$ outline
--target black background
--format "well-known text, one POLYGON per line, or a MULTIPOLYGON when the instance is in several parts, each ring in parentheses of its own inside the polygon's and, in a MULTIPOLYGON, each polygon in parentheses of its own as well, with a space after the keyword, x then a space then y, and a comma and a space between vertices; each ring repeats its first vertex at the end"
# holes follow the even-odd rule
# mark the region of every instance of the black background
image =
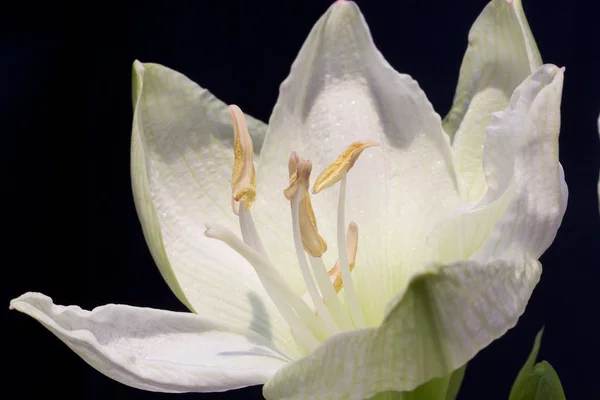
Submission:
MULTIPOLYGON (((238 104, 247 112, 266 122, 277 97, 279 86, 313 24, 326 11, 330 1, 153 1, 108 3, 23 3, 1 6, 0 73, 2 228, 4 234, 2 264, 2 359, 4 368, 0 398, 17 399, 51 395, 96 399, 168 398, 178 396, 143 392, 118 384, 95 371, 34 320, 8 309, 9 300, 29 290, 45 292, 59 304, 78 304, 86 310, 109 302, 184 311, 161 278, 147 250, 133 204, 129 174, 129 152, 132 111, 130 82, 132 61, 157 62, 182 72, 228 103, 238 104)), ((542 258, 544 274, 518 326, 480 353, 468 368, 460 399, 506 399, 511 383, 528 353, 537 329, 547 326, 540 355, 556 368, 569 399, 600 399, 600 343, 600 221, 596 191, 600 161, 600 148, 596 123, 600 107, 600 10, 594 1, 524 0, 524 7, 544 61, 566 67, 559 152, 570 191, 568 210, 555 242, 542 258)), ((449 110, 469 28, 487 1, 408 0, 374 1, 358 1, 378 46, 393 67, 416 78, 441 116, 449 110)), ((186 394, 179 397, 205 399, 260 398, 260 386, 219 394, 186 394)))

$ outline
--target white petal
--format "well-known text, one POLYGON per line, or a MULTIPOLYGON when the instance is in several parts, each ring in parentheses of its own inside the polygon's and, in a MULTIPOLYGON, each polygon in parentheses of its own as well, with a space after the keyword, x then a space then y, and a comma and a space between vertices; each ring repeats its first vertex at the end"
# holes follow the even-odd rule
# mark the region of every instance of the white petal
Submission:
MULTIPOLYGON (((242 332, 225 323, 193 314, 111 304, 96 308, 90 312, 75 306, 55 306, 49 297, 39 293, 27 293, 11 301, 10 308, 20 311, 36 319, 94 368, 110 378, 129 386, 145 390, 164 392, 208 392, 221 391, 264 383, 280 368, 287 363, 286 358, 276 351, 271 344, 258 335, 242 332)), ((51 362, 41 357, 37 362, 51 362)))
POLYGON ((543 65, 516 89, 507 111, 498 115, 498 119, 491 123, 486 135, 483 160, 486 177, 491 186, 489 198, 495 198, 494 185, 502 186, 502 173, 506 174, 510 169, 504 163, 508 155, 513 157, 513 175, 515 195, 510 201, 499 220, 495 223, 485 243, 473 257, 482 260, 488 257, 499 257, 507 259, 516 259, 525 253, 534 258, 539 258, 554 240, 567 206, 568 192, 563 170, 558 158, 558 138, 560 130, 560 110, 563 82, 563 69, 552 65, 543 65))
MULTIPOLYGON (((422 90, 410 76, 397 73, 387 62, 376 48, 363 16, 354 2, 338 1, 316 23, 293 65, 289 76, 281 85, 279 98, 272 115, 258 165, 257 180, 264 194, 257 201, 257 215, 273 215, 267 221, 270 229, 277 224, 276 218, 290 208, 281 193, 288 183, 287 161, 291 151, 298 151, 299 155, 312 161, 315 177, 351 143, 358 140, 374 140, 381 145, 365 151, 348 175, 348 196, 347 221, 356 220, 360 231, 357 270, 368 271, 369 275, 356 280, 369 287, 386 281, 386 287, 378 286, 380 311, 406 281, 402 279, 422 265, 411 260, 416 245, 422 246, 425 229, 432 224, 438 212, 456 205, 458 198, 448 137, 441 128, 441 122, 422 90), (392 269, 385 268, 393 260, 407 260, 407 265, 392 269)), ((330 249, 325 255, 326 263, 332 266, 337 256, 335 229, 337 200, 339 184, 313 197, 313 204, 320 230, 330 249)), ((270 234, 274 246, 280 243, 281 249, 277 254, 286 253, 291 244, 281 242, 291 231, 288 217, 280 235, 278 230, 270 234)), ((383 314, 374 317, 380 322, 383 314)))
POLYGON ((452 216, 440 224, 430 239, 430 243, 439 250, 439 259, 447 261, 473 258, 484 262, 493 258, 516 259, 525 254, 537 259, 554 240, 566 208, 568 193, 563 171, 558 159, 558 138, 560 127, 560 107, 563 78, 563 70, 551 65, 544 65, 527 78, 515 91, 506 110, 494 114, 485 135, 483 162, 488 190, 484 198, 476 205, 459 210, 452 216))
MULTIPOLYGON (((234 230, 240 231, 231 209, 231 171, 233 163, 233 129, 226 105, 181 74, 160 65, 136 63, 139 94, 135 109, 132 139, 132 180, 137 209, 148 244, 163 276, 180 299, 199 315, 213 317, 240 326, 250 327, 265 337, 271 337, 283 348, 294 351, 295 346, 289 330, 264 290, 251 266, 241 257, 222 243, 204 236, 204 222, 217 222, 234 230)), ((260 132, 261 123, 249 118, 249 128, 260 132)))
POLYGON ((494 0, 487 5, 475 22, 469 33, 469 45, 462 62, 458 84, 452 108, 444 120, 444 128, 453 138, 453 148, 456 156, 459 174, 464 181, 468 200, 479 200, 485 192, 486 186, 481 162, 484 130, 490 120, 491 113, 502 110, 506 107, 514 89, 528 76, 542 64, 538 50, 524 15, 520 0, 494 0))
POLYGON ((317 398, 355 400, 368 398, 378 392, 412 390, 430 379, 447 375, 466 363, 479 351, 513 327, 524 310, 532 291, 539 280, 541 269, 537 260, 523 260, 519 263, 500 261, 487 264, 465 261, 433 269, 428 273, 415 277, 405 292, 398 294, 380 327, 346 332, 332 337, 308 356, 283 368, 264 386, 263 393, 267 399, 286 399, 317 398))

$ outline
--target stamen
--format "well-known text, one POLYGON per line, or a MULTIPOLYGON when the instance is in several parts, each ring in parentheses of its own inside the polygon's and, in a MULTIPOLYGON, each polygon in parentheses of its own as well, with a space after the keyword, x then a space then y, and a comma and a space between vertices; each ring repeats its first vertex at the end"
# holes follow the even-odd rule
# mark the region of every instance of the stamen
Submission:
POLYGON ((352 323, 347 313, 343 309, 336 290, 334 288, 329 278, 326 267, 321 257, 311 257, 310 258, 313 273, 319 289, 321 293, 323 302, 330 312, 336 323, 343 330, 347 330, 352 329, 352 323))
POLYGON ((361 328, 365 326, 365 321, 359 306, 351 275, 351 271, 348 258, 348 254, 342 250, 346 244, 345 231, 345 208, 346 186, 346 177, 349 171, 353 166, 360 155, 365 149, 377 145, 375 142, 369 141, 359 142, 353 143, 330 165, 319 175, 313 187, 313 193, 317 193, 329 187, 341 180, 341 185, 339 194, 337 226, 337 241, 339 252, 339 268, 353 322, 357 327, 361 328))
MULTIPOLYGON (((358 228, 357 224, 353 221, 351 221, 347 232, 346 241, 346 250, 348 255, 349 263, 349 268, 351 272, 354 269, 358 243, 358 228)), ((343 285, 343 280, 341 274, 340 268, 340 264, 339 259, 332 269, 328 273, 329 277, 331 281, 332 285, 336 292, 338 292, 342 289, 343 285)))
POLYGON ((339 329, 334 322, 331 315, 322 301, 314 281, 310 273, 309 267, 304 254, 300 236, 299 215, 298 211, 299 203, 299 191, 294 196, 292 203, 292 217, 294 242, 298 261, 303 278, 311 298, 325 325, 331 335, 339 332, 339 329))
MULTIPOLYGON (((335 323, 329 311, 323 302, 311 275, 309 267, 304 254, 304 250, 310 253, 310 246, 314 246, 313 249, 317 249, 322 240, 316 228, 316 223, 310 220, 309 215, 300 213, 301 209, 306 211, 308 194, 309 179, 312 168, 310 161, 299 161, 297 167, 296 180, 283 192, 287 194, 294 192, 291 200, 293 237, 298 261, 302 275, 312 300, 324 323, 330 334, 334 334, 339 332, 339 328, 335 323), (304 226, 306 235, 302 235, 302 226, 304 226)), ((290 165, 293 165, 294 152, 290 158, 290 165)), ((323 252, 314 252, 319 256, 323 252)))
POLYGON ((312 193, 316 194, 325 189, 330 187, 342 179, 352 167, 362 152, 367 148, 379 145, 372 141, 358 141, 353 143, 331 164, 321 173, 314 183, 312 193))
POLYGON ((327 245, 325 241, 319 234, 316 219, 308 193, 309 183, 309 179, 312 168, 312 163, 305 161, 300 161, 297 155, 294 151, 290 157, 289 165, 290 175, 290 182, 288 187, 284 190, 284 194, 287 199, 291 201, 298 192, 300 193, 299 200, 299 220, 302 244, 305 251, 314 257, 318 257, 327 251, 327 245), (297 170, 292 174, 292 169, 295 164, 297 170))
POLYGON ((205 236, 222 241, 243 257, 252 265, 266 290, 283 317, 289 324, 301 343, 309 349, 314 349, 319 343, 319 339, 323 339, 324 324, 311 312, 309 307, 298 297, 294 295, 292 290, 283 279, 264 257, 244 243, 229 229, 221 225, 206 223, 205 236))
MULTIPOLYGON (((339 258, 340 268, 346 296, 353 321, 356 327, 363 328, 366 326, 362 313, 359 307, 358 301, 354 287, 349 264, 347 252, 339 251, 339 258)), ((346 241, 344 229, 345 225, 345 207, 346 185, 346 176, 344 175, 341 180, 341 184, 338 205, 337 232, 338 249, 343 249, 346 241)))
MULTIPOLYGON (((331 304, 330 298, 341 305, 337 294, 343 286, 343 282, 340 269, 339 259, 331 270, 330 269, 324 280, 320 276, 319 271, 325 271, 325 266, 321 258, 317 258, 311 257, 313 272, 317 280, 318 285, 323 297, 323 301, 330 309, 339 326, 346 330, 352 328, 352 323, 344 311, 341 323, 334 310, 332 311, 330 306, 331 304), (329 278, 329 283, 327 280, 327 275, 329 278), (330 289, 323 289, 323 287, 328 288, 330 289), (331 289, 335 290, 333 293, 331 289)), ((349 225, 346 242, 346 249, 349 260, 349 267, 351 271, 354 269, 358 242, 358 227, 356 223, 352 221, 349 225)), ((301 298, 309 307, 314 312, 318 315, 309 293, 305 293, 301 298)))
POLYGON ((253 164, 253 146, 251 138, 249 134, 244 115, 240 108, 235 105, 230 105, 229 108, 233 121, 234 131, 234 162, 232 176, 232 208, 234 213, 238 216, 240 203, 244 202, 245 209, 248 210, 256 198, 255 171, 253 164))

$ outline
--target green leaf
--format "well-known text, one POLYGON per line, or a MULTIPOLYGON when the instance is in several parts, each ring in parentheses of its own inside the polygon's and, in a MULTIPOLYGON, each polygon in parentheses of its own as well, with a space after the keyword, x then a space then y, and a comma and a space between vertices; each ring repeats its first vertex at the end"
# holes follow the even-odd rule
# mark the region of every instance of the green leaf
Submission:
POLYGON ((459 392, 464 376, 466 369, 467 364, 466 364, 460 368, 452 373, 449 380, 445 400, 455 400, 459 392))
POLYGON ((368 400, 455 400, 461 385, 466 368, 466 364, 460 368, 447 376, 439 378, 435 378, 418 387, 414 390, 409 392, 397 392, 391 391, 379 393, 368 400))
POLYGON ((556 372, 548 362, 543 361, 534 365, 536 359, 539 351, 543 331, 543 327, 536 336, 532 350, 527 360, 517 376, 510 393, 509 400, 565 400, 566 398, 559 378, 556 372))

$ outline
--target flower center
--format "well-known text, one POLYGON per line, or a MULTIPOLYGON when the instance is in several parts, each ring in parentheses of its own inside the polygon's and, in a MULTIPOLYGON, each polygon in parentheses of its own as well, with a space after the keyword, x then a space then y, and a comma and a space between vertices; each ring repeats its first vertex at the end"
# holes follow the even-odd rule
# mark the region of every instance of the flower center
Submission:
POLYGON ((354 267, 358 243, 358 225, 351 221, 346 231, 345 212, 346 176, 364 149, 378 145, 370 141, 353 143, 328 167, 316 179, 312 191, 314 195, 341 181, 337 217, 337 245, 340 250, 336 264, 328 270, 321 256, 328 250, 325 240, 319 235, 317 223, 310 199, 309 190, 312 165, 309 160, 302 160, 296 152, 291 153, 288 164, 289 186, 282 193, 290 201, 294 244, 298 263, 307 291, 303 296, 298 296, 281 276, 267 255, 253 220, 250 207, 256 198, 255 176, 252 141, 242 111, 232 104, 229 108, 233 120, 234 130, 234 163, 232 177, 232 210, 238 217, 243 241, 230 230, 217 224, 207 223, 205 235, 222 241, 246 259, 253 267, 266 291, 279 311, 290 327, 298 343, 307 351, 311 351, 327 338, 339 332, 366 326, 354 288, 351 272, 354 267), (338 294, 344 288, 348 307, 342 304, 338 294))

